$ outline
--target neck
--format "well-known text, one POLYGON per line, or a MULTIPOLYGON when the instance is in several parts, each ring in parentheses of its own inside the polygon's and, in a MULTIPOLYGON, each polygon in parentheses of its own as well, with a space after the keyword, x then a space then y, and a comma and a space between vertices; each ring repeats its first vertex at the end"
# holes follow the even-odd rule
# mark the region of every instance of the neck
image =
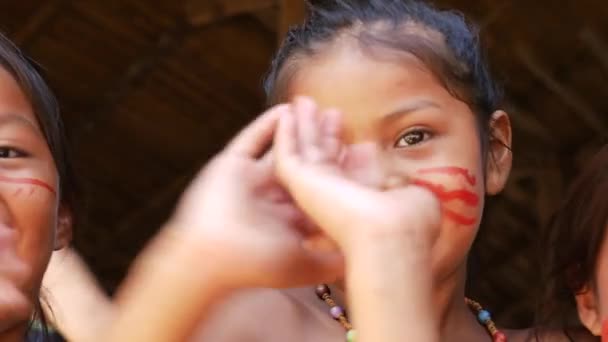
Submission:
MULTIPOLYGON (((454 273, 438 282, 439 284, 433 290, 433 305, 435 309, 436 317, 440 331, 440 341, 481 341, 490 340, 488 333, 484 327, 479 324, 475 316, 464 302, 465 291, 466 266, 463 265, 454 273)), ((336 302, 344 307, 346 290, 344 281, 338 281, 332 285, 332 296, 336 302)))
POLYGON ((464 301, 465 293, 466 266, 462 265, 458 270, 448 277, 444 279, 434 288, 433 295, 433 302, 439 324, 441 341, 481 341, 490 340, 488 333, 484 327, 479 324, 475 316, 464 301))

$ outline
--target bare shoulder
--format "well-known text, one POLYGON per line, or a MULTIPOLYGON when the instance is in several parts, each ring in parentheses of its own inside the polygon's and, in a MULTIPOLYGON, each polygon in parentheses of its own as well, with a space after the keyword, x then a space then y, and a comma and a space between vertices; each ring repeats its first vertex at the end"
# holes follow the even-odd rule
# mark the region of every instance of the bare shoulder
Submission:
POLYGON ((599 342, 599 338, 592 336, 589 332, 584 329, 570 329, 566 330, 558 329, 524 329, 522 330, 507 330, 508 340, 516 342, 595 342, 599 342))
POLYGON ((212 313, 200 327, 191 341, 237 342, 246 341, 286 341, 293 337, 293 332, 298 326, 299 309, 297 303, 280 291, 272 289, 248 289, 237 292, 217 303, 212 313))

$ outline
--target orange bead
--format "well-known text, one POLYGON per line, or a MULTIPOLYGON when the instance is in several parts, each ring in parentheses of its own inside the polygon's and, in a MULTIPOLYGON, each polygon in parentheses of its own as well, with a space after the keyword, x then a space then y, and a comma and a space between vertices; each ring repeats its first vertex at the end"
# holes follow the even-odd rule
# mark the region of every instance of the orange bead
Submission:
POLYGON ((507 338, 505 334, 499 331, 497 331, 496 334, 493 335, 493 341, 496 342, 507 342, 507 338))

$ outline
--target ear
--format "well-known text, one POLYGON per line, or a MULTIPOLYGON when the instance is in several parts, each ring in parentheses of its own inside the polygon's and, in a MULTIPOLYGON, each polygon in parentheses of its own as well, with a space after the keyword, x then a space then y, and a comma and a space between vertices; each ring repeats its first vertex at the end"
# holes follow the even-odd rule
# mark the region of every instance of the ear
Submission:
POLYGON ((500 110, 493 113, 490 122, 490 137, 488 155, 486 163, 486 191, 488 195, 494 195, 502 191, 506 183, 512 167, 512 154, 511 150, 512 140, 512 135, 510 119, 506 112, 500 110))
POLYGON ((584 291, 580 293, 575 295, 575 299, 577 304, 578 315, 580 320, 587 329, 595 336, 600 336, 602 329, 602 324, 600 315, 597 304, 597 299, 594 291, 586 287, 584 291))
POLYGON ((72 233, 73 217, 71 209, 67 206, 62 204, 59 208, 58 215, 58 221, 56 230, 54 250, 58 250, 63 249, 69 245, 72 239, 72 233))

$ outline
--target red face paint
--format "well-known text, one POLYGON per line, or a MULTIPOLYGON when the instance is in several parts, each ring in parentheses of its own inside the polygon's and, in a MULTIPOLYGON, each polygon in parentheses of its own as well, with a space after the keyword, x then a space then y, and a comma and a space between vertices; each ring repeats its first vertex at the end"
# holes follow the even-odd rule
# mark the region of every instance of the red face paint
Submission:
POLYGON ((414 179, 412 183, 419 186, 424 187, 431 191, 439 198, 441 202, 448 202, 456 200, 459 200, 470 206, 474 206, 478 205, 479 201, 478 195, 471 191, 464 189, 460 189, 448 191, 441 185, 435 184, 424 180, 418 179, 414 179))
POLYGON ((608 342, 608 320, 606 320, 603 324, 602 341, 603 342, 608 342))
POLYGON ((418 170, 417 173, 422 174, 434 174, 434 173, 450 175, 462 175, 468 183, 472 186, 476 186, 476 177, 472 174, 466 169, 458 167, 439 167, 435 168, 429 168, 418 170))
MULTIPOLYGON (((54 188, 48 184, 40 180, 31 178, 17 178, 2 176, 0 176, 0 182, 19 184, 29 185, 33 185, 41 187, 51 192, 52 194, 56 194, 56 192, 54 188)), ((16 195, 21 192, 19 190, 14 194, 16 195)))
MULTIPOLYGON (((442 204, 444 217, 461 225, 474 225, 478 220, 474 217, 468 217, 447 208, 443 204, 454 201, 459 201, 470 207, 476 207, 479 203, 479 196, 473 191, 463 188, 452 190, 447 190, 444 186, 422 179, 413 179, 412 183, 425 188, 429 190, 435 194, 442 204)), ((418 170, 417 174, 443 174, 451 176, 461 176, 473 187, 476 183, 476 177, 464 168, 456 167, 437 167, 418 170)))

